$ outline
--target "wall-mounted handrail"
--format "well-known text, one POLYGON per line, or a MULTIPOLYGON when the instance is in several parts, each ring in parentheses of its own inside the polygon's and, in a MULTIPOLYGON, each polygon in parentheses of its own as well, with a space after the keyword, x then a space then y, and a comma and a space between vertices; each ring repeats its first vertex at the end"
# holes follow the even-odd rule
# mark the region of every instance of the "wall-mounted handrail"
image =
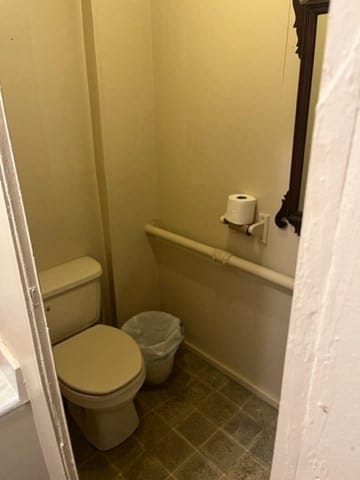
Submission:
POLYGON ((277 272, 273 270, 238 257, 227 251, 213 247, 207 245, 190 239, 185 237, 171 232, 150 224, 145 225, 145 232, 152 236, 157 237, 190 250, 195 251, 203 255, 211 258, 215 261, 225 265, 229 265, 244 271, 290 291, 293 291, 294 280, 293 278, 277 272))

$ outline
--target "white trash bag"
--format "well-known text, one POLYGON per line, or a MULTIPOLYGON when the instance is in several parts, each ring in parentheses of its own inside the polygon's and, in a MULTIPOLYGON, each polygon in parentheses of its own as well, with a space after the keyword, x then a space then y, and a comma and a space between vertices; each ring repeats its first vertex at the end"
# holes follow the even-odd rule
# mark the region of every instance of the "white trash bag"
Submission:
POLYGON ((146 380, 148 383, 157 384, 161 383, 167 379, 171 372, 173 364, 174 356, 179 346, 184 339, 183 328, 180 320, 176 317, 170 314, 159 311, 148 311, 136 315, 130 319, 123 325, 122 330, 133 338, 138 343, 143 355, 146 367, 146 380))

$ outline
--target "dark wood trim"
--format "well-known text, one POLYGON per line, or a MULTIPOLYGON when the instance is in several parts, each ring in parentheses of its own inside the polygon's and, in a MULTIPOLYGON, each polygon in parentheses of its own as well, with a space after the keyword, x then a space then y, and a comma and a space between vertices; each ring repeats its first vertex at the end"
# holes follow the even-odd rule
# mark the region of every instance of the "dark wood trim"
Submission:
POLYGON ((301 59, 301 49, 302 41, 304 17, 304 10, 299 2, 299 0, 293 0, 293 6, 295 13, 295 19, 294 28, 296 29, 298 40, 297 45, 296 52, 299 56, 301 59))
POLYGON ((311 91, 314 58, 316 38, 318 15, 325 14, 328 12, 329 4, 329 0, 309 0, 305 3, 302 3, 298 0, 293 0, 293 3, 296 16, 295 26, 298 37, 297 52, 300 58, 300 70, 298 88, 294 135, 289 190, 282 201, 282 205, 275 218, 276 225, 280 228, 284 228, 289 224, 293 225, 297 234, 300 234, 302 215, 299 204, 301 188, 308 119, 311 91))

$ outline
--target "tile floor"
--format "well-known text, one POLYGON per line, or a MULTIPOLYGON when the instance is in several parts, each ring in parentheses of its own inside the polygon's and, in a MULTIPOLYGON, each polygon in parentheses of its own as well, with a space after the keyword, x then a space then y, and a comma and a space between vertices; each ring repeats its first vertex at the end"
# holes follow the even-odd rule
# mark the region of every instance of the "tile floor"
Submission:
POLYGON ((141 421, 139 428, 133 436, 120 446, 106 452, 99 452, 84 439, 70 419, 69 426, 76 460, 81 480, 226 480, 268 480, 271 463, 277 416, 277 411, 198 357, 184 348, 177 355, 173 374, 166 383, 158 387, 145 387, 139 392, 136 402, 141 421))

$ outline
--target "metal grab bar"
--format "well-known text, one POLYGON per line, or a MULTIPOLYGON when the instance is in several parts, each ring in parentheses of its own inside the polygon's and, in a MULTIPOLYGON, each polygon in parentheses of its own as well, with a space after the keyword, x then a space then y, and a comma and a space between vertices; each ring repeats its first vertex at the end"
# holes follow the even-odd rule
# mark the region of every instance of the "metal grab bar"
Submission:
POLYGON ((148 223, 145 227, 145 232, 150 235, 170 242, 209 257, 215 261, 226 265, 230 265, 285 289, 292 292, 294 283, 294 279, 293 278, 277 272, 273 270, 243 259, 234 255, 227 251, 215 248, 168 231, 148 223))

